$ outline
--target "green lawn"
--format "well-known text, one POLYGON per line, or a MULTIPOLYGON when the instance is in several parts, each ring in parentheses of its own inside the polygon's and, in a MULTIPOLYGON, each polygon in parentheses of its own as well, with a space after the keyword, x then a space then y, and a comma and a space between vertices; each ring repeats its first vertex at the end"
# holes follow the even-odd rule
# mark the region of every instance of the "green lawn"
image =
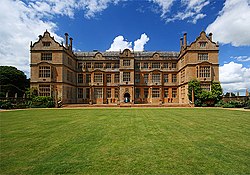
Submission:
POLYGON ((24 110, 5 112, 0 112, 0 159, 0 174, 104 174, 209 174, 250 174, 250 111, 233 111, 222 109, 187 108, 187 109, 176 108, 166 109, 161 108, 147 109, 103 109, 50 109, 24 110))

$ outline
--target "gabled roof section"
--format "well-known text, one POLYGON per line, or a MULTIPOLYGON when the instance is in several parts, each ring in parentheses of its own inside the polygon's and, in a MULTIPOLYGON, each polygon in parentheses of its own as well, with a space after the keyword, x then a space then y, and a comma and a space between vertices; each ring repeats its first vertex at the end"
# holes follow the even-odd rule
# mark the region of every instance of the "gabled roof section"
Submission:
POLYGON ((64 46, 56 41, 53 36, 51 36, 49 32, 46 30, 43 35, 39 35, 38 37, 39 37, 38 41, 37 41, 33 44, 32 45, 32 41, 30 47, 32 48, 30 49, 35 49, 37 47, 43 46, 43 42, 50 42, 53 50, 54 49, 56 48, 54 47, 59 47, 64 48, 64 46))

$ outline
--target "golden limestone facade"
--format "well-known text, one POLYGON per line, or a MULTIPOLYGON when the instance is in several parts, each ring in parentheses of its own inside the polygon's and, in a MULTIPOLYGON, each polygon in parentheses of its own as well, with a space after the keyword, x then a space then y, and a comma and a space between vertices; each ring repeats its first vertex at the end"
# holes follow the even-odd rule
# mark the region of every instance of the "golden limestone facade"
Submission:
POLYGON ((39 35, 39 40, 30 46, 31 56, 31 88, 35 88, 40 96, 52 96, 56 101, 60 101, 64 104, 74 103, 87 104, 114 104, 118 105, 127 104, 148 104, 155 105, 182 104, 189 104, 188 93, 188 83, 190 80, 197 79, 201 81, 201 85, 203 89, 210 90, 212 81, 219 82, 219 69, 218 58, 219 46, 212 41, 212 34, 207 35, 203 30, 195 41, 188 45, 186 33, 180 41, 180 52, 138 52, 127 49, 120 52, 100 52, 96 51, 90 52, 74 52, 72 49, 72 38, 69 38, 70 42, 68 42, 68 33, 65 34, 65 45, 59 43, 46 31, 43 36, 39 35))

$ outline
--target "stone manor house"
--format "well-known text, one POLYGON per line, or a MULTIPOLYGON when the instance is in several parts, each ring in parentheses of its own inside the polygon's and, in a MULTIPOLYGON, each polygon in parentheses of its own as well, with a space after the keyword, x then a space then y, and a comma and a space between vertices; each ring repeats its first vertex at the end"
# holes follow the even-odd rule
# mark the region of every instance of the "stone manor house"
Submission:
POLYGON ((207 35, 203 30, 192 44, 187 44, 187 33, 180 40, 180 52, 149 52, 145 51, 139 52, 126 49, 122 51, 106 52, 93 51, 91 52, 76 52, 72 50, 72 38, 68 38, 68 34, 65 32, 65 44, 59 43, 52 37, 48 31, 45 31, 43 36, 39 35, 39 40, 30 46, 31 70, 31 88, 35 88, 40 96, 52 96, 56 101, 60 101, 64 104, 74 103, 85 104, 111 104, 115 105, 132 104, 169 105, 174 104, 178 105, 189 104, 188 93, 188 81, 195 79, 200 80, 202 88, 210 91, 212 81, 219 82, 219 68, 218 59, 219 45, 212 41, 212 34, 207 35))

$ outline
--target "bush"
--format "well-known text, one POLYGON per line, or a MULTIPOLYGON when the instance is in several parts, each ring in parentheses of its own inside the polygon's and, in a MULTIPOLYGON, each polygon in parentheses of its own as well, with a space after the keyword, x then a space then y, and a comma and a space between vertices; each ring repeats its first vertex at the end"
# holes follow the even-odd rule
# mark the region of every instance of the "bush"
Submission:
POLYGON ((224 101, 220 100, 219 102, 215 104, 215 107, 224 107, 222 106, 226 103, 224 101))
POLYGON ((13 104, 9 101, 2 101, 0 105, 1 109, 12 109, 13 108, 13 104))
POLYGON ((241 108, 245 106, 244 102, 234 101, 230 101, 226 103, 223 105, 223 108, 241 108))
POLYGON ((55 107, 55 104, 53 98, 51 97, 37 96, 38 97, 34 97, 32 100, 31 108, 32 107, 33 108, 48 108, 55 107))

